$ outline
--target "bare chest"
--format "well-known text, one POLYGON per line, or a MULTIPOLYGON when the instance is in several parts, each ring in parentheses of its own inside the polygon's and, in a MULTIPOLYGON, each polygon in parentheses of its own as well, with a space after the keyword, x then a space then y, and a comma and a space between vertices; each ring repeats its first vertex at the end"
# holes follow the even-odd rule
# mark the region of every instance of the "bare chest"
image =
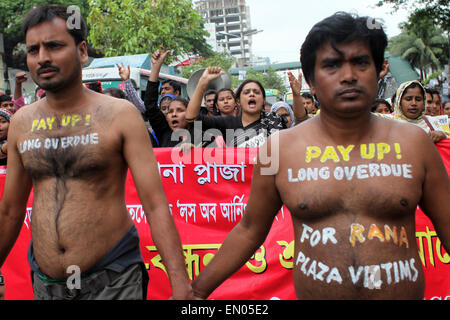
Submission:
POLYGON ((108 167, 117 147, 113 137, 106 134, 105 125, 100 122, 93 120, 90 113, 84 114, 45 115, 28 120, 28 127, 18 140, 17 147, 26 171, 32 178, 37 179, 47 177, 80 177, 84 175, 94 175, 108 167))
POLYGON ((421 183, 424 173, 419 162, 407 152, 402 152, 401 143, 373 143, 356 146, 352 145, 344 146, 306 146, 303 152, 298 158, 282 162, 277 179, 277 183, 282 199, 292 214, 301 219, 317 219, 330 217, 337 213, 348 213, 355 215, 368 213, 378 218, 395 212, 400 215, 407 214, 416 207, 421 195, 421 183))

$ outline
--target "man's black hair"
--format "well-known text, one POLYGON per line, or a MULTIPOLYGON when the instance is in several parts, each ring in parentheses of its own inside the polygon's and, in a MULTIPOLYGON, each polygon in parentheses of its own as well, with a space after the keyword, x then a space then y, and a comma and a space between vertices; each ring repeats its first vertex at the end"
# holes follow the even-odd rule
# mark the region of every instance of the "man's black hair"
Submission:
POLYGON ((306 93, 301 94, 303 98, 307 99, 311 99, 314 103, 314 99, 313 96, 309 93, 305 92, 306 93))
MULTIPOLYGON (((66 23, 69 19, 73 18, 74 12, 70 10, 66 6, 53 4, 42 4, 35 7, 28 12, 22 24, 22 31, 25 36, 29 28, 33 27, 44 22, 52 21, 55 18, 60 18, 66 21, 66 23)), ((70 27, 66 24, 68 33, 74 38, 76 45, 83 41, 86 41, 87 31, 86 23, 81 14, 77 17, 79 24, 73 27, 70 27)))
POLYGON ((127 96, 126 96, 125 92, 118 88, 116 88, 110 87, 112 88, 107 88, 101 93, 105 94, 109 94, 114 97, 121 99, 123 99, 127 100, 127 96))
POLYGON ((0 103, 7 101, 12 101, 12 97, 8 95, 0 95, 0 103))
POLYGON ((339 44, 349 43, 355 41, 363 41, 368 43, 375 63, 377 74, 381 72, 384 62, 384 52, 387 45, 387 37, 380 24, 373 24, 374 19, 369 17, 357 17, 345 12, 338 12, 333 15, 321 21, 312 27, 301 48, 301 57, 300 57, 303 74, 307 82, 314 81, 314 71, 316 60, 316 55, 321 46, 328 42, 330 43, 331 47, 340 53, 336 46, 339 44))
POLYGON ((204 98, 206 98, 206 96, 213 94, 215 94, 217 97, 217 93, 216 90, 212 89, 209 90, 208 89, 204 95, 204 98))
POLYGON ((166 79, 168 80, 163 81, 162 84, 163 85, 167 83, 174 89, 174 92, 178 91, 180 96, 181 94, 181 87, 180 83, 174 80, 166 79))

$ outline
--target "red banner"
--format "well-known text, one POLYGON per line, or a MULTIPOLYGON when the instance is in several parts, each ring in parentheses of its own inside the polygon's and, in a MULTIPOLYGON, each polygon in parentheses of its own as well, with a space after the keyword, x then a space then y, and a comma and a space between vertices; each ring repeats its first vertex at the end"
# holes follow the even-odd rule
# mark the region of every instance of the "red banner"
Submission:
MULTIPOLYGON (((179 232, 186 258, 186 264, 190 279, 194 279, 212 258, 231 229, 241 220, 248 198, 253 167, 252 164, 256 156, 257 149, 235 149, 231 148, 217 149, 195 149, 189 158, 184 158, 174 161, 174 149, 155 149, 162 181, 168 200, 171 212, 179 232)), ((209 299, 254 300, 280 299, 284 300, 296 299, 292 278, 294 241, 291 218, 287 209, 283 207, 277 215, 270 232, 264 243, 250 260, 235 274, 227 280, 211 295, 209 299)), ((443 249, 430 221, 418 210, 416 217, 417 239, 425 273, 426 284, 425 299, 450 299, 450 280, 448 276, 450 257, 443 249)), ((147 267, 150 279, 147 299, 168 299, 171 294, 169 282, 159 255, 151 238, 149 227, 130 173, 127 177, 126 200, 128 210, 138 230, 141 241, 141 252, 147 267)), ((5 278, 6 288, 5 299, 33 299, 29 268, 26 254, 31 238, 30 225, 32 194, 28 203, 27 213, 22 230, 16 243, 2 269, 5 278)), ((450 172, 450 140, 437 145, 450 172)), ((5 169, 0 174, 0 192, 3 192, 5 169)))

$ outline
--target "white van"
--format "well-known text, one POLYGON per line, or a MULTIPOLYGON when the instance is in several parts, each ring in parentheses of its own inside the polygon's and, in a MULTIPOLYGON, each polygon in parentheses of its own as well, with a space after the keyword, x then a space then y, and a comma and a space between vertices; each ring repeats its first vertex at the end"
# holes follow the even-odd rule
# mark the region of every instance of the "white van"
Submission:
MULTIPOLYGON (((123 56, 104 58, 98 58, 93 60, 90 65, 82 70, 82 79, 83 83, 100 81, 103 89, 112 88, 110 87, 118 88, 123 90, 124 86, 123 81, 120 77, 118 69, 116 65, 123 63, 126 67, 130 65, 130 78, 140 97, 144 99, 147 82, 151 72, 151 64, 150 55, 146 54, 142 54, 140 55, 123 56)), ((175 75, 175 69, 172 67, 164 65, 161 69, 159 76, 161 82, 168 79, 170 80, 174 80, 180 83, 182 90, 181 95, 187 98, 186 86, 188 79, 175 75)))

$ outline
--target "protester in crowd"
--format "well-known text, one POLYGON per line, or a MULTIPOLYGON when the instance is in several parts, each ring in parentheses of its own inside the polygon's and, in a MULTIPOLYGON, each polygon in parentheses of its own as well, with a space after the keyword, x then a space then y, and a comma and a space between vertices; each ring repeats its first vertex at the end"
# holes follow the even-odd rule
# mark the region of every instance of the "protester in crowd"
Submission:
POLYGON ((116 64, 119 72, 119 75, 124 82, 124 92, 126 97, 138 110, 142 115, 145 113, 145 106, 143 101, 139 96, 137 93, 136 89, 134 87, 130 78, 130 66, 125 67, 123 63, 120 64, 122 65, 116 64))
POLYGON ((229 234, 214 257, 192 283, 195 295, 201 298, 207 298, 213 290, 247 262, 264 241, 275 217, 284 203, 292 217, 295 243, 293 253, 293 279, 297 297, 304 299, 424 299, 424 276, 418 251, 415 233, 415 212, 418 204, 432 221, 445 249, 450 249, 450 208, 447 203, 450 196, 450 183, 443 163, 437 150, 423 131, 409 124, 386 120, 369 112, 377 93, 379 76, 382 70, 387 38, 382 28, 368 28, 368 17, 357 17, 344 13, 337 13, 315 25, 301 47, 301 63, 306 80, 321 106, 320 115, 270 137, 260 152, 253 170, 252 185, 245 212, 240 221, 229 234), (369 166, 374 167, 375 162, 379 169, 381 161, 387 167, 403 167, 402 172, 369 172, 369 166), (392 151, 369 155, 367 146, 392 146, 392 151), (408 275, 398 276, 399 263, 408 270, 408 275), (401 148, 401 158, 394 150, 395 143, 401 148), (395 241, 388 231, 396 230, 395 241))
POLYGON ((176 96, 180 96, 181 94, 181 86, 177 81, 168 79, 162 82, 161 87, 160 96, 162 97, 168 94, 172 94, 176 96))
POLYGON ((265 102, 263 110, 266 112, 270 112, 272 105, 272 104, 266 101, 266 104, 265 102))
POLYGON ((294 126, 295 125, 294 118, 294 114, 292 109, 289 105, 288 103, 280 101, 273 104, 271 108, 271 112, 276 114, 280 116, 285 124, 286 128, 290 128, 294 126))
POLYGON ((7 163, 7 141, 9 125, 13 114, 9 109, 5 108, 0 108, 0 165, 6 165, 7 163))
MULTIPOLYGON (((160 70, 170 50, 166 50, 162 47, 153 53, 151 57, 152 63, 152 68, 148 83, 144 101, 146 109, 145 116, 149 121, 152 127, 158 142, 158 147, 182 147, 183 144, 194 145, 194 138, 203 136, 201 132, 194 133, 194 127, 188 124, 185 119, 186 109, 188 105, 188 100, 178 96, 167 94, 162 97, 160 105, 167 105, 167 114, 163 112, 162 108, 158 108, 158 81, 160 70)), ((201 141, 199 144, 202 145, 201 141)))
POLYGON ((112 97, 118 98, 121 99, 127 99, 125 92, 118 88, 108 88, 103 90, 103 94, 108 95, 112 97))
POLYGON ((148 134, 143 119, 131 103, 89 90, 82 84, 82 65, 87 62, 86 23, 80 16, 80 28, 69 28, 70 11, 65 6, 44 4, 30 10, 22 23, 27 51, 27 66, 34 81, 47 92, 46 98, 21 109, 14 115, 9 129, 8 166, 4 191, 0 204, 0 266, 4 263, 18 236, 24 220, 26 205, 32 186, 34 191, 31 225, 32 239, 28 253, 35 299, 146 299, 148 275, 140 251, 139 236, 125 204, 125 182, 128 169, 133 177, 155 243, 162 258, 176 299, 191 299, 192 292, 185 266, 185 259, 176 227, 171 215, 159 174, 157 163, 148 139, 148 134), (80 289, 67 287, 67 279, 73 272, 70 266, 77 266, 80 277, 80 289), (63 146, 67 137, 78 137, 85 142, 63 146), (47 148, 43 141, 47 139, 62 141, 47 148), (79 121, 71 121, 69 126, 63 119, 68 114, 79 121), (43 143, 33 144, 36 139, 43 143))
POLYGON ((430 116, 432 115, 432 109, 434 109, 433 94, 433 92, 431 88, 425 87, 426 97, 426 102, 425 115, 430 116))
POLYGON ((204 98, 205 106, 201 108, 201 113, 208 116, 215 116, 219 114, 219 112, 216 107, 215 103, 217 94, 216 90, 212 89, 210 89, 205 93, 204 98))
POLYGON ((434 89, 432 89, 433 98, 434 108, 431 115, 434 116, 438 116, 442 114, 441 104, 441 100, 440 93, 438 90, 434 89))
POLYGON ((183 129, 189 129, 189 126, 185 118, 186 109, 188 105, 188 101, 180 96, 170 101, 167 115, 164 115, 162 111, 154 105, 155 106, 148 106, 147 111, 148 118, 158 141, 158 147, 171 147, 180 146, 184 141, 190 143, 190 135, 172 135, 177 129, 181 133, 183 129))
POLYGON ((307 110, 309 115, 315 115, 317 111, 316 105, 315 104, 314 97, 309 93, 304 93, 302 94, 304 106, 307 110))
POLYGON ((450 101, 448 101, 444 103, 443 106, 443 114, 448 116, 449 118, 449 122, 450 120, 450 101))
POLYGON ((159 108, 163 114, 167 117, 169 110, 169 106, 170 104, 177 96, 173 94, 167 94, 163 96, 162 96, 159 103, 159 108))
POLYGON ((13 99, 15 112, 23 106, 25 105, 25 101, 23 95, 22 88, 22 84, 28 80, 27 74, 24 72, 19 72, 15 74, 15 84, 14 95, 13 99))
MULTIPOLYGON (((148 81, 144 98, 144 105, 146 109, 144 115, 147 120, 148 118, 150 109, 155 107, 155 105, 160 108, 164 115, 167 116, 169 104, 173 99, 181 94, 181 87, 178 82, 171 80, 167 80, 162 83, 161 88, 160 95, 158 95, 159 85, 159 74, 162 66, 167 56, 170 52, 170 50, 166 50, 161 45, 160 48, 151 55, 152 67, 150 76, 148 81), (159 104, 158 103, 158 98, 161 98, 159 104)), ((152 114, 155 110, 151 110, 152 114)))
POLYGON ((373 104, 371 108, 371 112, 385 114, 391 114, 393 111, 392 107, 389 102, 383 99, 376 99, 374 104, 373 104))
MULTIPOLYGON (((200 106, 203 95, 209 83, 221 76, 222 72, 221 68, 217 67, 208 67, 201 77, 189 105, 186 115, 187 122, 193 122, 196 120, 201 120, 203 130, 214 129, 220 130, 228 146, 241 147, 258 147, 262 145, 269 135, 286 127, 281 117, 272 113, 266 113, 263 109, 265 102, 265 91, 261 83, 255 80, 248 79, 242 82, 236 91, 236 101, 241 110, 241 116, 235 116, 229 115, 224 117, 220 116, 212 117, 201 117, 199 114, 200 106)), ((304 108, 299 112, 305 113, 304 108)))
POLYGON ((239 108, 236 102, 236 98, 232 89, 223 88, 218 91, 215 99, 214 104, 218 110, 220 116, 230 116, 228 115, 236 116, 239 109, 239 108))
POLYGON ((15 111, 14 107, 14 103, 11 96, 7 95, 1 95, 0 98, 0 108, 9 110, 10 112, 14 113, 15 111))
POLYGON ((296 125, 311 118, 315 116, 314 114, 309 114, 304 102, 304 98, 301 93, 302 85, 302 74, 303 73, 299 72, 298 78, 295 78, 292 72, 287 72, 289 82, 293 96, 293 97, 294 125, 296 125), (298 110, 304 110, 303 113, 298 110))
POLYGON ((382 115, 400 121, 405 121, 420 127, 428 134, 434 143, 436 143, 443 139, 448 138, 444 132, 434 129, 425 115, 426 103, 426 93, 425 89, 419 81, 415 80, 402 83, 396 91, 396 97, 394 103, 394 112, 390 115, 382 115))

